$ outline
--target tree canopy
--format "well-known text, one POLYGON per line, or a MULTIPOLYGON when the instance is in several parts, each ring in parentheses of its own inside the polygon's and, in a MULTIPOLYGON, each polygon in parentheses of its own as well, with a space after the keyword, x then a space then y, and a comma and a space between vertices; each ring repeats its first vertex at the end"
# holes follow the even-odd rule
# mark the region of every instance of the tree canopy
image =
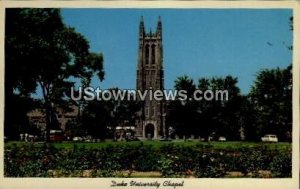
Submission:
MULTIPOLYGON (((46 114, 47 130, 55 126, 55 105, 62 105, 69 100, 68 96, 70 89, 76 82, 76 78, 80 80, 83 86, 88 86, 95 73, 101 81, 104 77, 103 64, 103 57, 101 53, 96 53, 90 52, 88 40, 82 35, 74 30, 75 29, 64 24, 59 9, 17 9, 7 9, 6 13, 5 50, 6 54, 5 59, 6 64, 5 69, 5 85, 6 107, 11 107, 15 103, 12 99, 14 95, 28 97, 40 87, 42 94, 44 107, 46 114)), ((7 126, 13 122, 13 113, 7 109, 5 118, 7 126)))

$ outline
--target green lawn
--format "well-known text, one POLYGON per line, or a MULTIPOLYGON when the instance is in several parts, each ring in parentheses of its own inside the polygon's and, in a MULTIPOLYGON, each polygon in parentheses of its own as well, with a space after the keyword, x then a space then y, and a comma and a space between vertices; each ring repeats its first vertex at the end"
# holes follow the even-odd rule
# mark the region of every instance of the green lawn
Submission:
MULTIPOLYGON (((120 141, 116 142, 107 140, 108 141, 94 143, 90 143, 84 142, 86 143, 73 142, 67 141, 59 143, 50 143, 57 148, 63 148, 70 149, 74 147, 75 145, 80 148, 80 147, 91 148, 100 148, 109 146, 122 145, 128 145, 137 146, 142 144, 145 145, 151 145, 155 148, 159 148, 164 145, 169 144, 173 144, 179 146, 185 146, 210 147, 216 149, 228 149, 233 148, 231 149, 244 148, 253 148, 261 146, 265 146, 270 149, 287 150, 291 149, 292 147, 291 143, 283 142, 278 143, 244 142, 237 141, 223 142, 210 142, 188 141, 184 142, 183 140, 174 140, 170 142, 154 141, 130 141, 132 142, 120 141)), ((16 141, 5 142, 5 148, 16 145, 16 146, 29 145, 32 143, 30 143, 16 141)), ((37 142, 32 145, 38 146, 42 146, 45 144, 37 142)))

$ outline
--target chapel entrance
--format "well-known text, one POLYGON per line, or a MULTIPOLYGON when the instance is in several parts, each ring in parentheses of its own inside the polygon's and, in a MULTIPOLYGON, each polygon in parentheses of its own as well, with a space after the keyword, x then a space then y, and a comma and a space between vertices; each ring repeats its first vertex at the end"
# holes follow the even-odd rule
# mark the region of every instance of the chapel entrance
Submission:
POLYGON ((145 137, 150 140, 153 139, 154 135, 154 131, 155 129, 153 124, 147 124, 145 127, 145 137))

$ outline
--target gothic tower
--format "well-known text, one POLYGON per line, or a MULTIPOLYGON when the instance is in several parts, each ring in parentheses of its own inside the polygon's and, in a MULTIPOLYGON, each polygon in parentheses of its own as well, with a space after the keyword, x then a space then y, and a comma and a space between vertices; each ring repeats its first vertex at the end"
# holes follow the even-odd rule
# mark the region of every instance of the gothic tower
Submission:
POLYGON ((151 138, 156 139, 166 135, 165 130, 165 122, 164 105, 164 101, 160 100, 150 99, 150 93, 155 91, 164 89, 164 82, 163 59, 162 32, 162 23, 160 17, 158 19, 156 31, 152 33, 151 30, 147 33, 144 26, 143 16, 140 21, 139 30, 139 41, 138 54, 137 77, 137 90, 141 91, 143 94, 146 89, 148 91, 147 95, 144 101, 142 101, 142 108, 137 121, 136 136, 140 138, 151 138))

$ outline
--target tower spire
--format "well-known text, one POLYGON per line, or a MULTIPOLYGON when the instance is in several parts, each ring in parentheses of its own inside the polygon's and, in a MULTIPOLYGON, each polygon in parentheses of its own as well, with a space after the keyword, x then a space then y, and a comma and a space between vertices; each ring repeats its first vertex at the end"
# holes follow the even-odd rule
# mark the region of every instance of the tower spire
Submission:
POLYGON ((157 25, 157 35, 161 37, 162 35, 162 25, 161 18, 159 15, 157 25))
POLYGON ((144 25, 144 21, 143 16, 141 16, 139 29, 140 35, 140 36, 144 36, 145 30, 144 25))

